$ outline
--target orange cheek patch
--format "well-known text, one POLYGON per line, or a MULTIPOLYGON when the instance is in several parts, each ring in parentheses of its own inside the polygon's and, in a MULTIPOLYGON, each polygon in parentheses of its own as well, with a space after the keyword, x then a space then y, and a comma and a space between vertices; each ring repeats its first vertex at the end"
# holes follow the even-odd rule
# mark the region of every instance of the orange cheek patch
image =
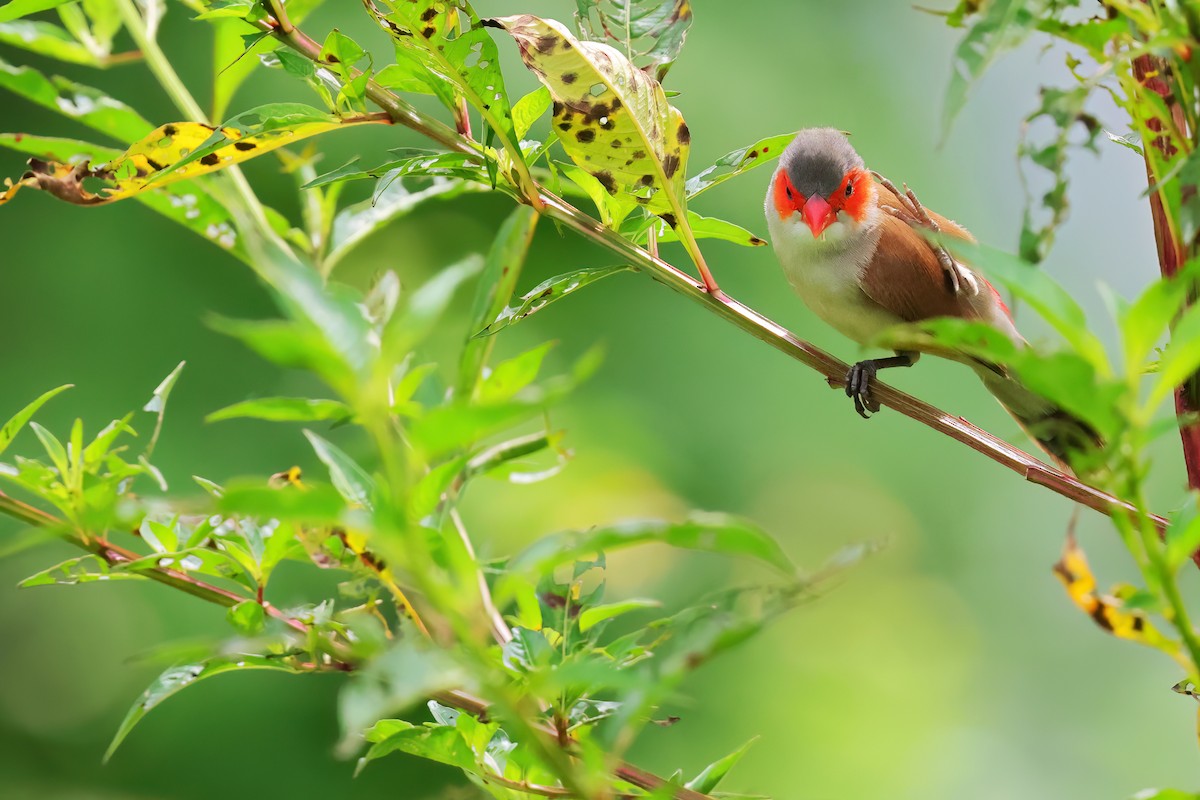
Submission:
POLYGON ((803 202, 803 198, 792 187, 789 179, 785 171, 781 170, 776 175, 773 192, 773 201, 777 212, 781 218, 785 218, 798 211, 803 202), (789 190, 791 190, 791 195, 789 198, 789 190))
POLYGON ((860 222, 865 216, 868 204, 871 200, 872 178, 865 171, 855 170, 850 173, 834 195, 843 201, 836 207, 860 222), (854 185, 851 196, 845 197, 846 185, 852 181, 854 185))

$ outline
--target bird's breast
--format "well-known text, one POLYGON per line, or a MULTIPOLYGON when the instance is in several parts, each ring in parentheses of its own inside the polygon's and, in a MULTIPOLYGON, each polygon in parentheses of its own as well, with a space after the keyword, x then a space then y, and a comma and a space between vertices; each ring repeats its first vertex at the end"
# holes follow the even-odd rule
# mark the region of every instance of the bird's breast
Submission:
POLYGON ((806 227, 768 214, 768 225, 775 251, 789 283, 804 302, 815 314, 843 334, 861 344, 867 344, 885 329, 902 321, 866 296, 861 287, 861 273, 873 255, 877 244, 877 238, 868 232, 846 230, 846 225, 839 221, 830 226, 821 239, 814 239, 806 227))

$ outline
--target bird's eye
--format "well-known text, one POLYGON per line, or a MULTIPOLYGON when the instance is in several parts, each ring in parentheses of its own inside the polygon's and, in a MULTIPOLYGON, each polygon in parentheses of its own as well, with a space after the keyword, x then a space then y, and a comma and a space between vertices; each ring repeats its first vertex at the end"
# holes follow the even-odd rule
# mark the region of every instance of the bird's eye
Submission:
POLYGON ((854 185, 853 181, 847 183, 845 193, 845 197, 848 198, 853 194, 854 185))
POLYGON ((791 187, 787 185, 786 189, 786 193, 789 200, 794 199, 793 195, 793 191, 791 187))

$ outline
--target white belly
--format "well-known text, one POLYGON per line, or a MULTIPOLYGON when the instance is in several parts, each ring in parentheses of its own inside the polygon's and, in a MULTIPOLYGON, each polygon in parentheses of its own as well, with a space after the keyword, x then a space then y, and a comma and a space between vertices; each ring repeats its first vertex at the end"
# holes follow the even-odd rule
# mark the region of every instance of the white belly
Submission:
POLYGON ((822 319, 844 335, 863 345, 870 343, 885 329, 904 321, 868 298, 860 288, 860 272, 875 250, 875 238, 869 234, 849 232, 843 222, 836 222, 827 229, 822 240, 814 240, 809 231, 802 223, 781 220, 769 209, 767 215, 768 227, 774 248, 788 281, 807 306, 822 319))

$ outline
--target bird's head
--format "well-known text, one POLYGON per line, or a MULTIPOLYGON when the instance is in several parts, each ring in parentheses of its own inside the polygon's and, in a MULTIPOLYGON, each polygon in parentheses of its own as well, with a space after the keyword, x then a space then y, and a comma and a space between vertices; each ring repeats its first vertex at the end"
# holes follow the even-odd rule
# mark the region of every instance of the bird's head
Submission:
POLYGON ((814 239, 838 240, 873 226, 875 185, 861 158, 841 132, 831 128, 809 128, 801 131, 781 155, 780 165, 775 174, 767 203, 767 213, 777 215, 778 220, 785 225, 806 225, 814 239))

